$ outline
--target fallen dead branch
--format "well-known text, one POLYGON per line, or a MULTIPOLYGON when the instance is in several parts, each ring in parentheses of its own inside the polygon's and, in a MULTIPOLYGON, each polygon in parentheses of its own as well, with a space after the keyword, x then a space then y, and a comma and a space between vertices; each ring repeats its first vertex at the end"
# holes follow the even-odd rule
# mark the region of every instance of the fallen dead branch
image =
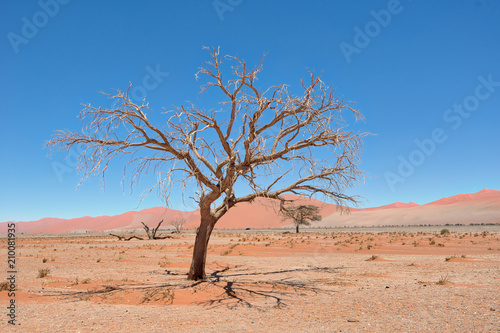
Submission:
POLYGON ((134 236, 127 237, 123 236, 121 236, 114 234, 110 233, 110 235, 118 238, 118 240, 123 241, 121 240, 126 241, 130 241, 132 239, 144 240, 144 239, 140 237, 134 235, 134 236))

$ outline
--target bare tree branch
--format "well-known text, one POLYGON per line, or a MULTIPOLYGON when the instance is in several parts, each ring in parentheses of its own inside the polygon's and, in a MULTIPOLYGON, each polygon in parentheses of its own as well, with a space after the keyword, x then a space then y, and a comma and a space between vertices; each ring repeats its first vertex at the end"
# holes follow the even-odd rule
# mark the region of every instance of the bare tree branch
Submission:
POLYGON ((110 235, 118 238, 118 240, 123 241, 121 240, 125 241, 129 241, 134 238, 139 240, 143 240, 144 239, 137 236, 133 235, 135 236, 125 237, 127 236, 122 236, 110 233, 110 235))
POLYGON ((131 187, 139 182, 139 176, 152 172, 158 176, 157 182, 145 192, 145 196, 156 189, 169 205, 170 194, 183 190, 196 192, 193 198, 199 206, 202 217, 196 243, 194 253, 203 252, 215 224, 230 209, 239 203, 250 202, 259 197, 278 200, 282 208, 287 201, 283 194, 295 194, 309 197, 319 195, 336 203, 341 210, 358 202, 358 198, 345 193, 364 175, 358 168, 362 139, 366 134, 347 130, 347 123, 343 118, 346 113, 352 115, 355 120, 363 120, 361 113, 353 108, 353 104, 336 95, 314 72, 309 72, 308 79, 301 82, 302 95, 292 95, 284 84, 261 90, 257 85, 258 75, 263 68, 263 58, 253 69, 237 56, 221 57, 219 49, 207 49, 211 60, 199 69, 195 77, 206 76, 209 82, 202 86, 200 94, 213 89, 218 90, 225 97, 216 108, 207 110, 190 103, 164 110, 164 121, 160 128, 146 116, 151 110, 146 102, 136 103, 129 96, 129 89, 105 95, 116 103, 113 108, 105 109, 86 105, 80 116, 85 125, 83 132, 58 131, 47 144, 51 148, 70 149, 74 147, 83 147, 77 167, 82 181, 95 174, 101 174, 103 180, 111 160, 124 157, 128 160, 123 175, 129 174, 131 187), (226 62, 231 64, 226 75, 226 62))
POLYGON ((140 222, 143 224, 143 228, 144 228, 149 239, 161 239, 172 238, 172 236, 157 236, 157 232, 159 228, 163 222, 163 220, 161 220, 157 225, 156 227, 151 228, 148 226, 143 222, 140 222))

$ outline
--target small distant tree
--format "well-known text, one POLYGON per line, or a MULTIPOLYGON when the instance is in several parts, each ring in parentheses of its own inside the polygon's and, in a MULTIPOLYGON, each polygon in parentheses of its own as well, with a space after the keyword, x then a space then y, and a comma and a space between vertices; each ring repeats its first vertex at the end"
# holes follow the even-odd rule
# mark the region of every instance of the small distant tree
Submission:
POLYGON ((179 233, 180 233, 183 227, 186 223, 187 222, 186 219, 181 218, 177 218, 169 221, 170 225, 174 227, 176 232, 179 233))
POLYGON ((282 210, 283 220, 292 219, 296 227, 296 233, 299 233, 299 226, 304 225, 308 226, 314 221, 320 221, 322 218, 319 212, 319 207, 312 205, 301 205, 297 206, 293 206, 286 208, 282 210))
POLYGON ((445 235, 450 234, 450 233, 449 229, 442 229, 440 232, 441 235, 445 235))

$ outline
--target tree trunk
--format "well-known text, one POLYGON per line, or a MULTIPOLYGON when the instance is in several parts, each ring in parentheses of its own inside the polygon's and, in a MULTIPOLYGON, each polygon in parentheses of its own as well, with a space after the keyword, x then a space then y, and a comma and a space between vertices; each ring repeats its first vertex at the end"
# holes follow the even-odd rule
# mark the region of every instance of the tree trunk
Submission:
POLYGON ((296 233, 299 233, 299 226, 297 223, 296 228, 296 233))
POLYGON ((191 266, 188 275, 188 280, 198 280, 206 278, 205 271, 205 267, 208 245, 209 240, 216 221, 214 219, 209 209, 207 210, 201 210, 201 221, 199 229, 196 236, 191 266))

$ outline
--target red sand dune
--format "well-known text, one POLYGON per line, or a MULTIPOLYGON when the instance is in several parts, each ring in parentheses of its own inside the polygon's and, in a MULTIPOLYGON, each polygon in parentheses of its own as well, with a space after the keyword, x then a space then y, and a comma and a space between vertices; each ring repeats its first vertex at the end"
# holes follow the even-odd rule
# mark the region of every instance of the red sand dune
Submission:
MULTIPOLYGON (((282 220, 282 216, 278 215, 279 205, 277 201, 262 198, 258 198, 252 203, 240 203, 234 207, 217 223, 216 227, 220 229, 231 229, 258 228, 278 228, 291 223, 282 220)), ((320 207, 321 215, 327 216, 335 212, 337 209, 335 205, 325 203, 315 199, 306 198, 290 195, 285 195, 287 199, 295 200, 294 204, 297 205, 311 204, 320 207)), ((196 227, 200 221, 195 221, 191 226, 196 227)))
POLYGON ((414 207, 419 206, 419 205, 413 202, 408 203, 396 202, 394 203, 377 207, 370 208, 366 208, 365 211, 376 210, 385 209, 404 208, 414 207))
POLYGON ((406 207, 398 205, 388 209, 386 208, 391 205, 355 211, 348 215, 332 214, 326 217, 320 222, 318 222, 317 226, 359 226, 402 225, 413 225, 430 224, 434 225, 455 224, 486 223, 500 223, 500 191, 487 189, 475 193, 465 194, 461 194, 446 198, 441 199, 424 205, 412 205, 410 204, 406 207))
MULTIPOLYGON (((288 198, 296 200, 294 204, 312 204, 320 207, 323 220, 312 225, 319 227, 397 225, 416 225, 425 224, 442 225, 446 224, 495 223, 500 223, 500 191, 496 190, 485 189, 475 193, 461 194, 439 200, 423 205, 419 205, 415 203, 395 203, 378 207, 362 209, 351 209, 350 214, 340 214, 337 210, 335 205, 324 203, 318 200, 289 195, 288 198)), ((161 207, 155 207, 138 211, 131 211, 115 216, 83 217, 71 219, 45 218, 36 221, 22 222, 17 222, 17 233, 57 233, 107 231, 142 229, 141 221, 151 226, 155 226, 161 219, 165 221, 161 228, 169 228, 168 221, 175 218, 183 218, 187 220, 185 228, 194 229, 199 225, 199 210, 188 212, 161 207)), ((290 221, 283 221, 277 213, 279 207, 277 203, 268 199, 260 198, 251 203, 242 203, 237 205, 232 209, 218 222, 216 227, 220 229, 266 228, 276 228, 290 225, 290 221)), ((0 227, 0 234, 5 234, 8 222, 1 222, 0 227)))
POLYGON ((426 205, 447 205, 451 204, 472 203, 477 203, 481 204, 490 203, 499 207, 500 203, 500 191, 489 189, 484 189, 476 193, 460 194, 450 197, 443 198, 435 201, 426 205))

